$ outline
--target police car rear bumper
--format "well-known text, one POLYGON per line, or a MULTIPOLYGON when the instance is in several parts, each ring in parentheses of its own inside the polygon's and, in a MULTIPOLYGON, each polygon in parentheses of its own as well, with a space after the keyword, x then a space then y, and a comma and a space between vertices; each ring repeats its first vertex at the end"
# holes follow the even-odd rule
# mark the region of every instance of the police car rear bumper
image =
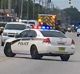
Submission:
POLYGON ((40 54, 50 54, 57 55, 66 54, 73 55, 75 52, 75 46, 74 45, 70 46, 62 46, 64 47, 60 46, 56 46, 49 45, 45 46, 44 46, 43 50, 44 49, 41 53, 40 51, 40 54))

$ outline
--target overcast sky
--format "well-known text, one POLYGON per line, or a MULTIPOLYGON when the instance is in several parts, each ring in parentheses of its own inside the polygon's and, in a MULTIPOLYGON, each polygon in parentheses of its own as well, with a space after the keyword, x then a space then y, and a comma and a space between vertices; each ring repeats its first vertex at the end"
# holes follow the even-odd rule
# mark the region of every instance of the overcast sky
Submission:
MULTIPOLYGON (((59 7, 61 9, 66 8, 70 6, 69 4, 69 0, 52 0, 52 2, 53 2, 55 7, 59 7)), ((72 5, 78 9, 80 12, 80 0, 72 0, 72 5)))
MULTIPOLYGON (((62 9, 70 7, 69 2, 69 0, 50 0, 53 2, 54 6, 59 8, 62 9)), ((74 8, 75 6, 80 12, 80 0, 71 0, 71 2, 74 8)), ((37 2, 39 2, 39 0, 35 0, 37 2)), ((42 1, 46 1, 48 0, 44 0, 42 1)), ((40 0, 41 1, 43 0, 40 0)))

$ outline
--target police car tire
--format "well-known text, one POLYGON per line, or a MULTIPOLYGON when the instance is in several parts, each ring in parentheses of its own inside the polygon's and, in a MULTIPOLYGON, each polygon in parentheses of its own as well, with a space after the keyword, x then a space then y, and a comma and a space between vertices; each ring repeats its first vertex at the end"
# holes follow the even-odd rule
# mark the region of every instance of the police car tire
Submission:
POLYGON ((8 42, 5 46, 4 50, 4 54, 8 57, 14 57, 16 54, 13 53, 11 49, 11 44, 9 43, 8 42))
POLYGON ((32 59, 41 59, 42 57, 43 56, 39 54, 36 46, 32 46, 30 51, 32 59))
POLYGON ((66 54, 60 56, 60 57, 62 61, 68 61, 70 57, 70 55, 64 55, 66 54))

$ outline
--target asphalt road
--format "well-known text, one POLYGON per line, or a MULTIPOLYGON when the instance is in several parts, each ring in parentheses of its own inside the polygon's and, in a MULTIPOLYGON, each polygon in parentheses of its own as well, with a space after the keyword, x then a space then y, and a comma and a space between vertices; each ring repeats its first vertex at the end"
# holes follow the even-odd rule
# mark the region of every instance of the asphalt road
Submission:
POLYGON ((74 39, 76 44, 75 54, 71 56, 68 62, 61 61, 60 57, 49 57, 51 56, 47 57, 43 57, 42 60, 36 60, 29 58, 31 57, 27 55, 23 56, 25 55, 17 55, 13 58, 9 58, 4 55, 3 51, 3 47, 0 47, 0 74, 80 74, 80 37, 76 37, 76 33, 67 33, 66 35, 74 39))

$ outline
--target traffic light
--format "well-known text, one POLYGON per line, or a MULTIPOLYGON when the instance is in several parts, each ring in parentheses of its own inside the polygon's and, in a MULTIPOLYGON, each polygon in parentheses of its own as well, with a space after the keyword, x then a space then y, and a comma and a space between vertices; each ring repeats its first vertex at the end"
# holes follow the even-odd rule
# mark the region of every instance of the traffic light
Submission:
POLYGON ((69 0, 69 4, 71 4, 71 0, 69 0))
POLYGON ((68 3, 71 4, 71 2, 68 3))

